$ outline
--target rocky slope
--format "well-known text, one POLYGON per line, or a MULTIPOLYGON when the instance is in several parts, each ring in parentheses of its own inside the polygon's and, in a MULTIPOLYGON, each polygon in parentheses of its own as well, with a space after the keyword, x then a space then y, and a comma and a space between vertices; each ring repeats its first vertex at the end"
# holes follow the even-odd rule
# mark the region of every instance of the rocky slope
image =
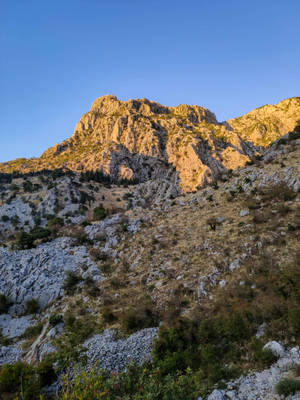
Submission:
POLYGON ((252 111, 241 117, 220 124, 213 113, 203 107, 183 105, 175 107, 167 107, 145 99, 122 102, 114 96, 109 95, 98 98, 92 105, 90 111, 83 115, 76 126, 72 137, 45 151, 39 159, 20 159, 0 164, 0 172, 25 172, 59 168, 70 169, 75 171, 90 170, 100 170, 112 177, 116 181, 123 179, 131 180, 140 183, 155 179, 173 181, 174 190, 180 189, 184 192, 190 192, 217 178, 228 169, 235 169, 244 165, 260 151, 262 146, 266 146, 279 137, 294 129, 300 117, 300 98, 287 99, 273 106, 268 105, 252 111))
MULTIPOLYGON (((159 178, 133 185, 124 180, 122 185, 113 184, 100 174, 49 172, 19 176, 1 175, 0 192, 0 362, 2 366, 24 360, 34 365, 49 357, 57 368, 64 368, 66 362, 75 361, 84 346, 89 366, 97 362, 110 371, 121 371, 131 359, 139 364, 152 358, 151 347, 157 335, 170 328, 180 356, 188 351, 177 337, 176 327, 186 318, 196 327, 200 342, 192 343, 192 353, 188 353, 188 362, 194 353, 201 355, 189 386, 195 385, 195 396, 211 400, 279 399, 274 386, 283 378, 295 375, 294 368, 300 364, 300 331, 299 308, 300 284, 299 267, 300 197, 300 128, 285 136, 283 127, 279 138, 244 167, 236 170, 225 170, 209 185, 192 193, 183 194, 173 188, 177 185, 176 173, 164 162, 164 180, 159 178), (263 345, 275 339, 267 347, 276 358, 262 352, 263 345), (217 367, 213 350, 217 352, 217 367), (204 330, 198 322, 206 323, 204 330)), ((98 100, 106 114, 122 107, 127 110, 128 105, 111 98, 98 100), (112 102, 117 109, 110 109, 112 102)), ((172 367, 173 360, 165 357, 163 351, 157 358, 157 347, 154 360, 161 370, 172 367)), ((171 108, 155 108, 154 103, 140 101, 144 113, 165 112, 171 108)), ((199 121, 214 119, 208 111, 191 107, 199 121)), ((189 343, 189 325, 182 325, 184 343, 189 343)), ((167 347, 167 339, 159 337, 159 344, 167 347)), ((57 157, 71 150, 65 148, 57 157)), ((285 102, 294 104, 294 99, 285 102)))

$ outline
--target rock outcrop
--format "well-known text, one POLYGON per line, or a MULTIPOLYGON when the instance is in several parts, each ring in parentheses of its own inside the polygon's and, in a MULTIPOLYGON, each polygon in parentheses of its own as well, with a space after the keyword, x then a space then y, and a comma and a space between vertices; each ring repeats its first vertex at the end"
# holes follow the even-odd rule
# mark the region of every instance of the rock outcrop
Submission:
POLYGON ((118 100, 115 96, 108 95, 99 98, 93 103, 90 111, 83 115, 77 124, 72 137, 46 150, 39 159, 20 159, 0 164, 0 171, 5 172, 19 171, 24 172, 59 168, 70 169, 74 171, 100 170, 116 181, 125 179, 141 183, 151 180, 168 178, 174 181, 179 177, 178 185, 172 190, 192 191, 215 179, 226 170, 241 167, 260 150, 262 146, 267 146, 272 142, 293 129, 300 118, 300 98, 287 99, 273 106, 268 105, 252 111, 244 116, 219 124, 214 114, 205 108, 196 105, 190 106, 182 104, 176 107, 167 107, 146 99, 123 101, 118 100))

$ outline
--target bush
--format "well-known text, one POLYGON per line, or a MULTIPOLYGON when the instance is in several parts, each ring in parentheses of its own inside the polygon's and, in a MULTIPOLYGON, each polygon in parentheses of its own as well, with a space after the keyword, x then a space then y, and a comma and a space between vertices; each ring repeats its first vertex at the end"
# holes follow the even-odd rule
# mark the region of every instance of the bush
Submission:
POLYGON ((57 364, 58 371, 65 371, 71 364, 78 363, 86 364, 86 359, 83 347, 79 345, 94 333, 97 326, 96 322, 92 317, 88 316, 80 319, 75 317, 72 313, 68 312, 64 315, 65 330, 64 335, 54 341, 58 352, 52 355, 53 359, 57 364))
POLYGON ((66 274, 64 283, 63 287, 66 291, 69 294, 73 294, 76 288, 77 284, 81 281, 82 281, 82 277, 74 272, 72 271, 67 271, 66 274))
POLYGON ((102 312, 102 318, 104 323, 111 323, 118 319, 117 318, 115 314, 113 313, 109 307, 104 307, 103 311, 102 312))
POLYGON ((272 364, 278 360, 278 357, 271 352, 270 350, 264 349, 263 350, 264 344, 259 338, 253 337, 251 340, 251 347, 254 352, 253 354, 253 358, 256 363, 261 367, 265 368, 268 367, 272 364))
POLYGON ((58 314, 52 314, 49 319, 49 325, 53 327, 57 325, 62 322, 63 322, 63 316, 58 314))
POLYGON ((35 371, 33 367, 29 365, 22 362, 18 362, 12 365, 8 364, 3 366, 0 372, 0 393, 7 393, 22 394, 22 399, 27 400, 32 400, 39 399, 40 385, 38 376, 35 371))
POLYGON ((9 308, 11 305, 11 304, 5 295, 1 294, 0 295, 0 314, 5 314, 7 313, 9 308))
POLYGON ((57 379, 57 377, 51 363, 48 361, 43 361, 35 367, 22 362, 17 362, 14 364, 7 364, 1 367, 0 374, 0 394, 6 393, 8 395, 4 398, 10 399, 10 398, 26 400, 42 400, 41 393, 43 387, 52 383, 57 379), (11 393, 15 396, 9 396, 11 393))
POLYGON ((35 314, 39 312, 40 308, 38 301, 35 299, 30 299, 32 300, 27 300, 25 307, 25 314, 35 314))
POLYGON ((38 323, 38 324, 28 327, 22 335, 22 338, 29 339, 36 337, 41 333, 43 328, 43 324, 42 323, 38 323))
POLYGON ((216 230, 217 223, 217 219, 214 217, 212 217, 210 218, 205 222, 211 227, 209 228, 214 231, 216 230))
POLYGON ((33 238, 30 234, 23 231, 20 231, 16 236, 16 245, 19 250, 23 250, 32 248, 33 246, 33 242, 34 242, 33 238))
POLYGON ((196 388, 196 384, 191 369, 174 375, 162 375, 158 368, 153 368, 149 363, 141 367, 133 365, 129 366, 127 371, 119 374, 115 373, 111 374, 103 370, 99 370, 96 366, 90 369, 88 373, 83 369, 73 381, 69 376, 65 376, 61 397, 61 400, 78 400, 82 399, 89 400, 102 398, 112 400, 124 399, 129 400, 193 400, 198 396, 199 392, 196 388))
POLYGON ((2 222, 6 222, 9 221, 9 217, 7 215, 3 215, 1 218, 2 222))
POLYGON ((48 220, 48 224, 47 224, 50 230, 52 231, 58 228, 63 226, 64 225, 64 221, 63 219, 58 217, 55 217, 48 220))
POLYGON ((106 261, 108 257, 107 254, 100 250, 101 249, 95 248, 94 247, 90 249, 90 255, 93 261, 106 261))
POLYGON ((270 202, 274 200, 280 200, 287 201, 292 200, 295 198, 296 194, 287 184, 286 182, 280 182, 274 185, 265 187, 261 189, 259 189, 259 192, 262 197, 263 201, 270 202))
POLYGON ((126 332, 131 333, 140 329, 152 327, 157 326, 158 322, 158 316, 153 304, 149 299, 141 299, 139 305, 135 308, 130 308, 124 312, 121 318, 121 323, 123 328, 126 332))
POLYGON ((23 250, 32 248, 34 245, 34 241, 38 239, 48 239, 51 234, 51 230, 41 227, 35 227, 28 233, 24 231, 19 232, 16 237, 16 245, 18 249, 23 250))
POLYGON ((93 210, 93 219, 96 221, 105 219, 107 215, 107 213, 105 209, 102 204, 101 204, 93 210))
POLYGON ((288 395, 293 395, 298 391, 300 391, 300 381, 295 379, 289 379, 288 378, 280 380, 276 386, 276 391, 279 395, 290 396, 288 395))

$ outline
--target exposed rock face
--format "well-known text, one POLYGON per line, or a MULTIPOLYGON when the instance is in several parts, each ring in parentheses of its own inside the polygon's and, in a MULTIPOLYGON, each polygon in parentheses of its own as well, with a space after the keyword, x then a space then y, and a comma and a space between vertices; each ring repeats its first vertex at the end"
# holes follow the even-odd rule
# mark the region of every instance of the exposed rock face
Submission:
POLYGON ((114 96, 107 95, 99 98, 93 103, 90 111, 83 115, 77 124, 72 137, 46 150, 39 159, 21 159, 6 163, 0 164, 0 171, 7 172, 15 170, 22 172, 45 169, 66 168, 76 171, 91 170, 101 170, 116 180, 123 179, 134 180, 140 183, 155 179, 163 179, 167 176, 173 175, 180 178, 180 186, 183 192, 192 191, 217 177, 221 172, 243 166, 258 149, 254 146, 265 146, 294 128, 300 117, 300 98, 287 99, 273 106, 268 105, 252 111, 241 117, 220 124, 213 113, 203 107, 183 105, 175 107, 166 107, 146 99, 121 101, 114 96))
MULTIPOLYGON (((299 347, 295 347, 286 351, 285 352, 281 345, 281 352, 278 361, 269 368, 259 372, 254 372, 227 383, 227 390, 215 390, 208 396, 207 400, 225 400, 229 399, 236 400, 279 400, 283 398, 275 393, 275 386, 281 379, 289 376, 290 371, 295 365, 299 365, 300 361, 300 354, 299 347)), ((293 400, 299 399, 299 391, 294 395, 287 396, 288 399, 293 400)))
POLYGON ((90 260, 87 250, 84 246, 71 247, 71 239, 59 238, 49 243, 41 245, 34 249, 19 251, 10 251, 5 248, 0 248, 0 267, 1 273, 0 292, 6 295, 14 304, 12 312, 18 313, 23 313, 27 300, 36 299, 42 308, 52 301, 64 293, 63 287, 66 271, 73 271, 85 277, 90 275, 94 280, 99 282, 104 278, 96 264, 90 260))
POLYGON ((256 145, 263 146, 267 146, 277 139, 294 129, 300 119, 300 97, 295 97, 284 100, 274 105, 268 105, 255 109, 248 113, 238 118, 228 120, 227 122, 242 139, 245 140, 250 141, 256 145))

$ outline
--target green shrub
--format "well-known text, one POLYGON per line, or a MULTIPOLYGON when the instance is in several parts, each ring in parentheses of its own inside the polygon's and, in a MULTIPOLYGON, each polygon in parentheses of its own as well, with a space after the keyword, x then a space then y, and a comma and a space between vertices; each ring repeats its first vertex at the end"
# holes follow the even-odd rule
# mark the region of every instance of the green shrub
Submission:
POLYGON ((74 272, 72 271, 67 271, 65 277, 65 279, 63 287, 66 290, 67 294, 73 294, 76 288, 77 284, 81 281, 82 281, 82 277, 74 272))
POLYGON ((140 299, 139 304, 134 308, 130 308, 123 313, 121 317, 121 322, 122 326, 125 331, 130 333, 140 329, 152 327, 157 326, 158 322, 158 317, 157 313, 153 304, 150 299, 144 298, 146 299, 140 299))
POLYGON ((38 323, 38 324, 28 327, 22 335, 22 338, 29 339, 36 337, 41 333, 43 328, 43 324, 42 323, 38 323))
POLYGON ((62 227, 64 224, 64 220, 62 218, 58 217, 53 217, 55 218, 52 218, 48 220, 48 224, 47 224, 50 230, 52 230, 57 227, 62 227))
POLYGON ((16 236, 16 242, 15 242, 18 249, 23 250, 32 248, 34 245, 34 241, 38 239, 42 239, 47 240, 51 234, 51 230, 41 227, 35 227, 28 233, 24 231, 19 232, 16 236))
POLYGON ((103 311, 102 312, 102 318, 104 323, 111 323, 118 319, 117 318, 115 314, 112 311, 110 307, 104 307, 103 311))
POLYGON ((2 222, 6 222, 9 221, 9 217, 7 215, 3 215, 1 218, 2 222))
POLYGON ((7 364, 1 367, 0 372, 0 394, 7 393, 7 399, 37 400, 40 400, 45 397, 41 397, 41 392, 43 387, 52 383, 57 379, 57 377, 51 363, 48 361, 43 361, 35 367, 22 362, 17 362, 14 364, 7 364))
POLYGON ((289 187, 286 182, 279 182, 279 183, 259 189, 259 192, 262 197, 263 201, 268 202, 270 202, 274 200, 280 200, 287 201, 292 200, 296 197, 296 193, 290 188, 289 187))
POLYGON ((300 391, 300 381, 295 379, 288 379, 288 378, 280 380, 276 386, 276 392, 280 395, 286 396, 293 395, 298 391, 300 391))
POLYGON ((14 184, 11 184, 9 188, 11 191, 18 192, 19 190, 19 189, 18 185, 14 184))
POLYGON ((7 364, 2 367, 0 373, 0 393, 22 394, 22 399, 27 400, 35 400, 39 399, 40 387, 39 378, 33 367, 29 365, 22 362, 18 362, 11 365, 7 364))
POLYGON ((88 316, 81 318, 76 318, 71 312, 67 312, 64 316, 64 320, 65 326, 64 335, 55 340, 55 346, 58 352, 52 355, 52 361, 58 362, 57 363, 58 370, 62 371, 64 370, 73 363, 85 364, 86 360, 85 351, 81 345, 84 341, 94 333, 97 325, 93 317, 88 316))
POLYGON ((184 371, 174 375, 162 375, 160 370, 151 366, 149 363, 142 367, 138 367, 134 365, 129 366, 128 370, 120 374, 110 374, 104 370, 100 370, 96 367, 90 369, 88 373, 83 369, 73 381, 67 376, 65 377, 61 396, 61 400, 79 400, 83 399, 87 400, 98 399, 102 398, 112 400, 124 399, 129 400, 194 400, 199 393, 196 388, 196 384, 193 378, 193 374, 191 370, 184 371))
POLYGON ((5 295, 1 294, 0 295, 0 314, 5 314, 7 313, 9 308, 11 305, 11 304, 5 295))
POLYGON ((93 210, 93 219, 96 221, 101 220, 106 218, 107 214, 106 210, 105 209, 101 203, 100 205, 93 210))
POLYGON ((26 231, 20 231, 16 236, 16 245, 18 249, 22 250, 29 249, 33 247, 33 242, 34 242, 33 238, 30 234, 25 232, 26 231))
POLYGON ((25 314, 35 314, 39 312, 40 308, 40 306, 37 300, 35 299, 31 299, 26 301, 25 310, 25 314))
POLYGON ((264 345, 264 343, 259 339, 255 337, 254 336, 251 340, 251 348, 253 351, 253 359, 259 366, 264 368, 268 367, 272 364, 278 360, 278 357, 271 352, 271 351, 267 349, 263 349, 264 345))
POLYGON ((300 139, 300 126, 297 126, 294 131, 289 133, 288 138, 290 141, 300 139))
POLYGON ((49 319, 49 325, 53 327, 57 325, 62 322, 63 322, 63 316, 58 314, 52 314, 49 319))
POLYGON ((57 376, 54 369, 51 361, 46 359, 37 364, 36 371, 39 377, 40 385, 41 388, 50 385, 57 380, 57 376))
POLYGON ((29 181, 25 180, 23 183, 23 188, 24 192, 32 192, 33 190, 33 185, 31 181, 29 181))
POLYGON ((217 223, 217 219, 214 217, 210 217, 206 222, 210 227, 211 230, 215 231, 216 229, 217 223))
POLYGON ((46 239, 51 235, 51 231, 49 229, 38 226, 36 227, 35 227, 30 231, 31 237, 32 235, 33 241, 34 241, 38 239, 46 239))

